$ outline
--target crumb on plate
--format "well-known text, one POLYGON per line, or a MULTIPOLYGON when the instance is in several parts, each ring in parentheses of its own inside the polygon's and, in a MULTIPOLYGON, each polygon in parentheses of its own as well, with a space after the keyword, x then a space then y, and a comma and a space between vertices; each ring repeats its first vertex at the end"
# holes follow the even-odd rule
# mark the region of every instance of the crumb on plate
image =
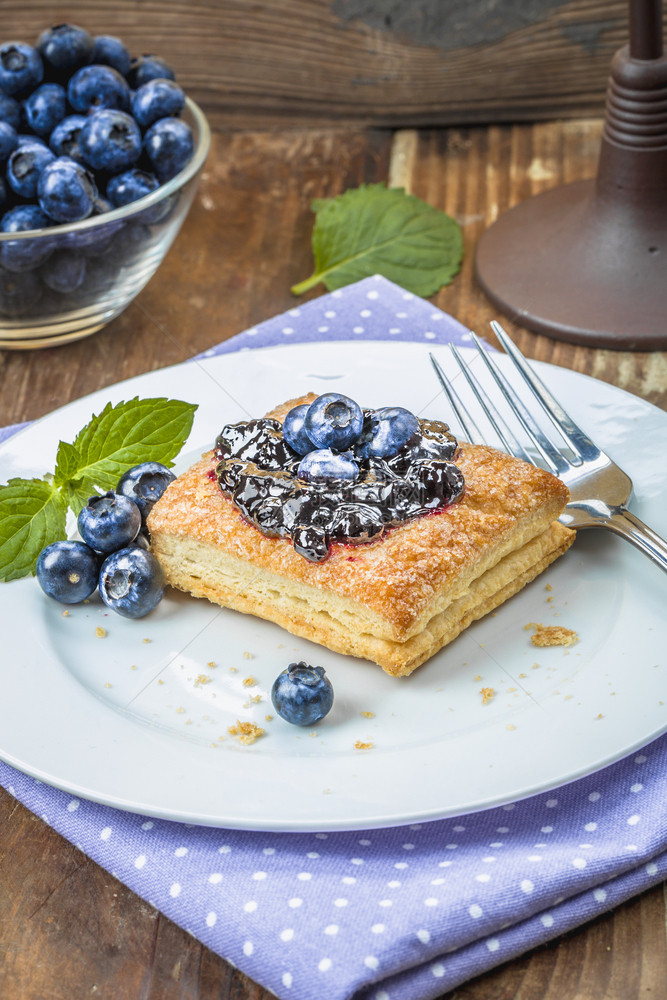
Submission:
POLYGON ((524 627, 526 629, 532 628, 535 630, 531 638, 532 645, 540 647, 567 646, 574 645, 578 640, 578 636, 575 631, 560 625, 546 625, 532 622, 524 627))
POLYGON ((249 745, 253 743, 264 734, 264 729, 251 722, 243 722, 238 719, 236 725, 228 726, 228 733, 233 736, 237 737, 240 743, 244 745, 249 745))

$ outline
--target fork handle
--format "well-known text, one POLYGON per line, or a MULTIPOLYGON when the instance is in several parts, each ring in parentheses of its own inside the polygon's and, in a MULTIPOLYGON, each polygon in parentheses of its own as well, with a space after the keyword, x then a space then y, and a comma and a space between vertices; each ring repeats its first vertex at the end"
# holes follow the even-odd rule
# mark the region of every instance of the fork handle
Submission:
POLYGON ((635 515, 625 508, 617 508, 612 510, 602 523, 612 531, 628 540, 656 563, 663 571, 667 572, 667 542, 635 515))

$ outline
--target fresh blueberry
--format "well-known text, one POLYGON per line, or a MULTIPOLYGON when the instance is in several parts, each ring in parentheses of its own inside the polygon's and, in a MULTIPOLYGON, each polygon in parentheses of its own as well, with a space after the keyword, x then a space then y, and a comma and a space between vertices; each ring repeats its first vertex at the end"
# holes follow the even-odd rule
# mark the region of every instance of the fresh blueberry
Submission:
POLYGON ((115 36, 107 35, 99 35, 94 38, 92 51, 90 55, 90 63, 110 66, 126 77, 131 67, 131 58, 128 50, 122 41, 115 36))
POLYGON ((0 121, 3 121, 10 125, 18 132, 21 125, 22 116, 20 104, 13 98, 6 94, 0 89, 0 121))
POLYGON ((16 273, 0 267, 0 316, 14 319, 33 312, 36 305, 40 300, 44 291, 44 287, 35 271, 26 271, 22 273, 16 273))
POLYGON ((310 666, 304 660, 291 664, 277 676, 272 687, 271 694, 272 703, 276 711, 285 721, 298 726, 310 726, 324 718, 332 708, 334 697, 333 687, 326 675, 324 668, 320 666, 310 666))
POLYGON ((285 439, 292 449, 301 455, 305 455, 314 449, 314 445, 308 436, 305 430, 305 417, 309 407, 308 403, 295 406, 286 414, 283 424, 283 434, 285 439))
POLYGON ((143 617, 155 608, 163 596, 166 581, 161 565, 152 553, 139 545, 132 545, 113 552, 105 559, 100 570, 98 585, 101 598, 107 606, 122 616, 133 619, 143 617))
POLYGON ((332 448, 338 451, 343 451, 350 447, 358 438, 363 426, 363 412, 357 403, 348 397, 339 393, 327 393, 320 396, 310 405, 305 418, 305 429, 308 436, 317 448, 332 448))
POLYGON ((6 169, 6 177, 13 190, 22 198, 29 200, 34 200, 36 196, 38 179, 46 166, 55 159, 55 155, 43 142, 33 141, 20 143, 8 159, 6 169))
POLYGON ((364 421, 363 430, 355 450, 362 458, 387 458, 394 455, 419 433, 420 427, 418 418, 410 411, 401 407, 383 407, 371 412, 364 421))
POLYGON ((153 79, 175 79, 175 74, 172 68, 161 58, 150 54, 145 54, 132 60, 129 72, 127 74, 128 83, 135 90, 139 89, 142 85, 153 79))
POLYGON ((43 591, 50 597, 62 603, 71 604, 79 603, 87 599, 97 587, 99 568, 99 557, 85 542, 75 541, 57 541, 43 548, 37 559, 36 570, 37 579, 43 591))
POLYGON ((17 134, 16 130, 8 123, 0 120, 0 164, 4 164, 17 147, 18 143, 17 134))
POLYGON ((32 90, 41 83, 44 73, 44 68, 39 52, 34 48, 22 42, 9 42, 0 46, 0 89, 10 96, 23 94, 32 90))
POLYGON ((144 137, 143 147, 154 172, 163 184, 178 174, 192 157, 194 150, 194 140, 192 131, 189 125, 180 119, 171 117, 166 117, 158 120, 149 128, 144 137))
POLYGON ((325 483, 336 480, 354 480, 358 478, 359 472, 359 465, 347 454, 335 452, 328 448, 324 448, 311 451, 302 458, 298 468, 298 478, 308 482, 325 483))
POLYGON ((87 120, 80 134, 80 146, 83 158, 87 165, 96 170, 106 171, 110 173, 119 173, 133 166, 141 154, 142 142, 140 129, 131 116, 122 111, 110 109, 105 109, 93 113, 87 120))
POLYGON ((91 497, 86 505, 79 513, 77 523, 82 539, 98 552, 108 553, 131 544, 141 528, 141 514, 137 505, 126 497, 110 491, 105 494, 91 497))
POLYGON ((56 83, 44 83, 33 91, 26 99, 23 104, 26 120, 31 129, 40 136, 49 136, 58 123, 65 117, 67 109, 67 97, 64 88, 56 83))
POLYGON ((117 493, 127 497, 135 503, 141 512, 144 522, 148 513, 170 484, 176 477, 167 467, 160 463, 154 462, 145 462, 131 468, 121 477, 116 488, 117 493))
POLYGON ((130 89, 124 77, 116 70, 109 66, 101 65, 82 66, 70 79, 67 88, 67 96, 70 104, 75 111, 85 113, 91 110, 111 109, 125 111, 129 109, 130 101, 130 89))
POLYGON ((32 133, 23 133, 19 132, 17 135, 17 148, 22 148, 25 146, 37 145, 43 147, 48 147, 48 143, 42 138, 32 133))
MULTIPOLYGON (((0 263, 6 269, 13 272, 30 271, 44 262, 53 250, 53 243, 50 239, 41 237, 35 238, 3 241, 0 245, 0 263)), ((52 222, 39 207, 34 205, 18 205, 6 212, 0 221, 0 233, 21 233, 48 228, 52 222)))
POLYGON ((52 290, 60 294, 67 294, 73 292, 83 284, 86 273, 86 262, 84 257, 73 250, 61 249, 55 251, 51 256, 42 266, 40 270, 40 275, 45 285, 52 290))
POLYGON ((58 24, 43 31, 37 41, 37 48, 43 59, 57 74, 70 75, 73 71, 89 62, 93 47, 93 39, 85 29, 69 24, 58 24))
POLYGON ((159 182, 153 174, 135 167, 111 178, 107 186, 107 195, 114 207, 122 207, 151 193, 159 187, 159 182))
POLYGON ((63 223, 75 222, 87 218, 92 214, 97 191, 93 178, 83 165, 68 157, 55 158, 41 172, 37 187, 37 193, 40 206, 47 215, 56 222, 63 223))
POLYGON ((11 206, 12 202, 12 193, 4 177, 0 176, 0 216, 4 214, 11 206))
POLYGON ((177 117, 185 106, 185 94, 179 85, 172 80, 155 78, 144 84, 132 94, 131 103, 131 108, 134 118, 143 129, 147 128, 162 118, 177 117))
POLYGON ((83 163, 79 140, 81 130, 86 123, 87 119, 84 115, 70 115, 63 118, 55 127, 49 136, 49 146, 57 157, 66 156, 83 163))

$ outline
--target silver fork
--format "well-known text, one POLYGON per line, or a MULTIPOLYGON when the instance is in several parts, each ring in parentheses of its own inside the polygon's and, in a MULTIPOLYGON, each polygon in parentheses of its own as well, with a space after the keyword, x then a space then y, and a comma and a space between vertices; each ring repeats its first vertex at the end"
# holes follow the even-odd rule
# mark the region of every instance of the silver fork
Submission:
MULTIPOLYGON (((472 377, 467 363, 454 345, 450 345, 450 350, 469 388, 468 397, 472 399, 506 451, 556 475, 569 487, 571 498, 560 519, 563 524, 576 529, 599 527, 606 528, 628 540, 667 572, 667 542, 626 508, 632 492, 632 481, 574 422, 535 373, 503 328, 495 321, 490 325, 529 390, 528 398, 538 406, 532 409, 522 399, 476 336, 472 337, 493 386, 499 390, 497 402, 493 401, 478 379, 472 377), (508 410, 521 430, 516 434, 499 409, 508 410), (524 447, 520 439, 528 439, 533 448, 524 447), (560 443, 553 442, 552 432, 557 431, 560 443), (544 430, 544 423, 549 423, 549 433, 544 430)), ((429 355, 439 380, 465 435, 471 443, 492 443, 471 414, 471 407, 464 402, 434 356, 429 355)))

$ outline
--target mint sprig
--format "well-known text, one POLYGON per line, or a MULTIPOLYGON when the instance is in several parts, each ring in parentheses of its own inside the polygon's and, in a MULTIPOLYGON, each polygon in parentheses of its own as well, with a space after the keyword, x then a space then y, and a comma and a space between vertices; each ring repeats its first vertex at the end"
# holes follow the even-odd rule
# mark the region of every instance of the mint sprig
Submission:
POLYGON ((292 287, 292 294, 300 295, 321 282, 331 291, 374 274, 380 274, 415 294, 425 297, 433 294, 450 282, 460 269, 463 253, 463 241, 460 227, 452 217, 399 188, 387 188, 385 184, 379 183, 348 190, 333 199, 315 199, 311 205, 316 216, 312 236, 315 270, 310 277, 292 287))
POLYGON ((8 581, 34 573, 37 558, 43 547, 66 536, 66 518, 69 507, 76 516, 92 495, 114 489, 123 472, 134 465, 149 461, 159 462, 170 467, 188 438, 197 406, 185 402, 163 398, 143 399, 136 398, 112 406, 109 402, 99 415, 94 415, 71 443, 61 441, 57 450, 55 472, 40 479, 13 479, 0 488, 0 580, 8 581))

